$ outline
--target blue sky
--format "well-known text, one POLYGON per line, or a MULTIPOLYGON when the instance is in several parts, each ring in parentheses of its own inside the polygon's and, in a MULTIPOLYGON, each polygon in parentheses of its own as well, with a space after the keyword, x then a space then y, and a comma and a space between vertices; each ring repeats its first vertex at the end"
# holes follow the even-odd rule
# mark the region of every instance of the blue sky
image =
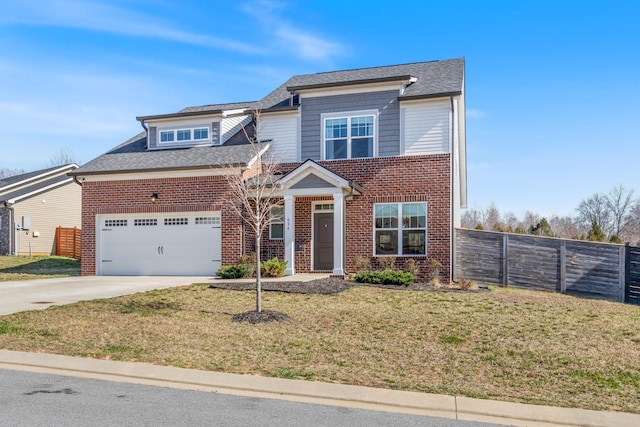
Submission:
POLYGON ((640 193, 640 101, 640 30, 640 1, 587 2, 583 1, 426 1, 404 3, 381 1, 255 1, 133 0, 0 0, 0 168, 32 170, 47 167, 52 156, 63 150, 71 151, 77 160, 85 163, 142 130, 135 116, 175 112, 187 106, 259 99, 294 74, 462 57, 466 57, 468 180, 469 208, 484 208, 494 202, 502 212, 511 211, 521 217, 527 209, 545 215, 572 215, 581 199, 621 184, 640 193))

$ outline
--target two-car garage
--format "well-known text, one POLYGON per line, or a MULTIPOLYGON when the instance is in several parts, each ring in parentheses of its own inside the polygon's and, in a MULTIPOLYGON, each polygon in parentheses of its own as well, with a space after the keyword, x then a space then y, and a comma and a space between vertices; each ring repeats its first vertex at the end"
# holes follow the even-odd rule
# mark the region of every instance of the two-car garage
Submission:
POLYGON ((96 220, 96 275, 214 275, 221 264, 221 212, 173 212, 164 213, 113 214, 97 215, 96 220))

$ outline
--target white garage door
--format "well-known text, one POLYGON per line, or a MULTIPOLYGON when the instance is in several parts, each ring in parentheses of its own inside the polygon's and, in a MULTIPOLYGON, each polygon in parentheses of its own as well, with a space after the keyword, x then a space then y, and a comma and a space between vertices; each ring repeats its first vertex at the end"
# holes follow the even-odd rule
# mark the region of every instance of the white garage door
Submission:
POLYGON ((214 275, 221 264, 221 221, 220 212, 183 213, 102 215, 97 218, 99 232, 96 251, 98 275, 214 275))

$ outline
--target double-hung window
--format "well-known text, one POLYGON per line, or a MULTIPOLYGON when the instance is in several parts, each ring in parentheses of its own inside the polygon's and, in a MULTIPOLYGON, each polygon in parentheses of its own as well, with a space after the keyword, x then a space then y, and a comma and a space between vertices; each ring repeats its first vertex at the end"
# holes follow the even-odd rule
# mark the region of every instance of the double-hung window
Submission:
POLYGON ((270 226, 269 239, 284 239, 284 207, 272 207, 270 213, 270 226))
POLYGON ((426 255, 426 203, 391 203, 387 204, 375 204, 374 211, 375 255, 395 255, 414 256, 426 255))
POLYGON ((376 116, 375 112, 367 111, 358 113, 332 114, 323 115, 324 141, 324 158, 328 160, 331 159, 344 159, 373 157, 375 152, 376 124, 376 116))

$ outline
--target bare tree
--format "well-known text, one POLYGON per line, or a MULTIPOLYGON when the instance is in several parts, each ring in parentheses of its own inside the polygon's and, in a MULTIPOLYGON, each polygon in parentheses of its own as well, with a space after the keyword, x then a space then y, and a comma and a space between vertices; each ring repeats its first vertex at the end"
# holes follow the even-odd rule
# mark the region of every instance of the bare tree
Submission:
POLYGON ((606 195, 597 193, 589 198, 581 201, 577 209, 578 213, 578 220, 584 227, 591 228, 595 223, 607 236, 611 231, 612 227, 611 226, 612 222, 608 199, 606 195))
POLYGON ((462 227, 472 229, 482 225, 482 212, 479 210, 471 208, 472 209, 466 209, 461 218, 461 223, 462 227))
POLYGON ((50 157, 49 166, 52 167, 65 165, 73 163, 79 163, 74 160, 73 150, 65 148, 61 148, 59 151, 50 157))
POLYGON ((21 169, 0 168, 0 179, 7 178, 12 176, 19 175, 25 173, 25 171, 21 169))
POLYGON ((229 204, 254 234, 255 242, 256 266, 256 312, 262 312, 261 291, 261 273, 260 269, 261 257, 261 239, 270 222, 271 209, 282 206, 282 199, 277 181, 278 164, 275 160, 264 153, 265 147, 260 141, 260 111, 255 111, 253 123, 253 135, 245 130, 245 134, 257 160, 251 169, 226 176, 233 198, 229 204))
POLYGON ((634 204, 634 200, 633 197, 634 191, 626 188, 621 184, 611 189, 607 196, 607 207, 610 213, 612 233, 621 238, 625 231, 629 214, 634 204))
POLYGON ((636 201, 630 210, 626 223, 626 231, 625 240, 634 244, 640 246, 640 200, 636 201))
POLYGON ((585 228, 579 226, 573 218, 569 216, 565 216, 561 217, 554 215, 548 221, 556 237, 564 238, 569 239, 578 239, 581 237, 585 236, 588 230, 584 229, 585 228))
POLYGON ((502 229, 501 216, 499 210, 493 201, 488 208, 484 212, 483 222, 483 226, 485 230, 498 231, 502 229))

